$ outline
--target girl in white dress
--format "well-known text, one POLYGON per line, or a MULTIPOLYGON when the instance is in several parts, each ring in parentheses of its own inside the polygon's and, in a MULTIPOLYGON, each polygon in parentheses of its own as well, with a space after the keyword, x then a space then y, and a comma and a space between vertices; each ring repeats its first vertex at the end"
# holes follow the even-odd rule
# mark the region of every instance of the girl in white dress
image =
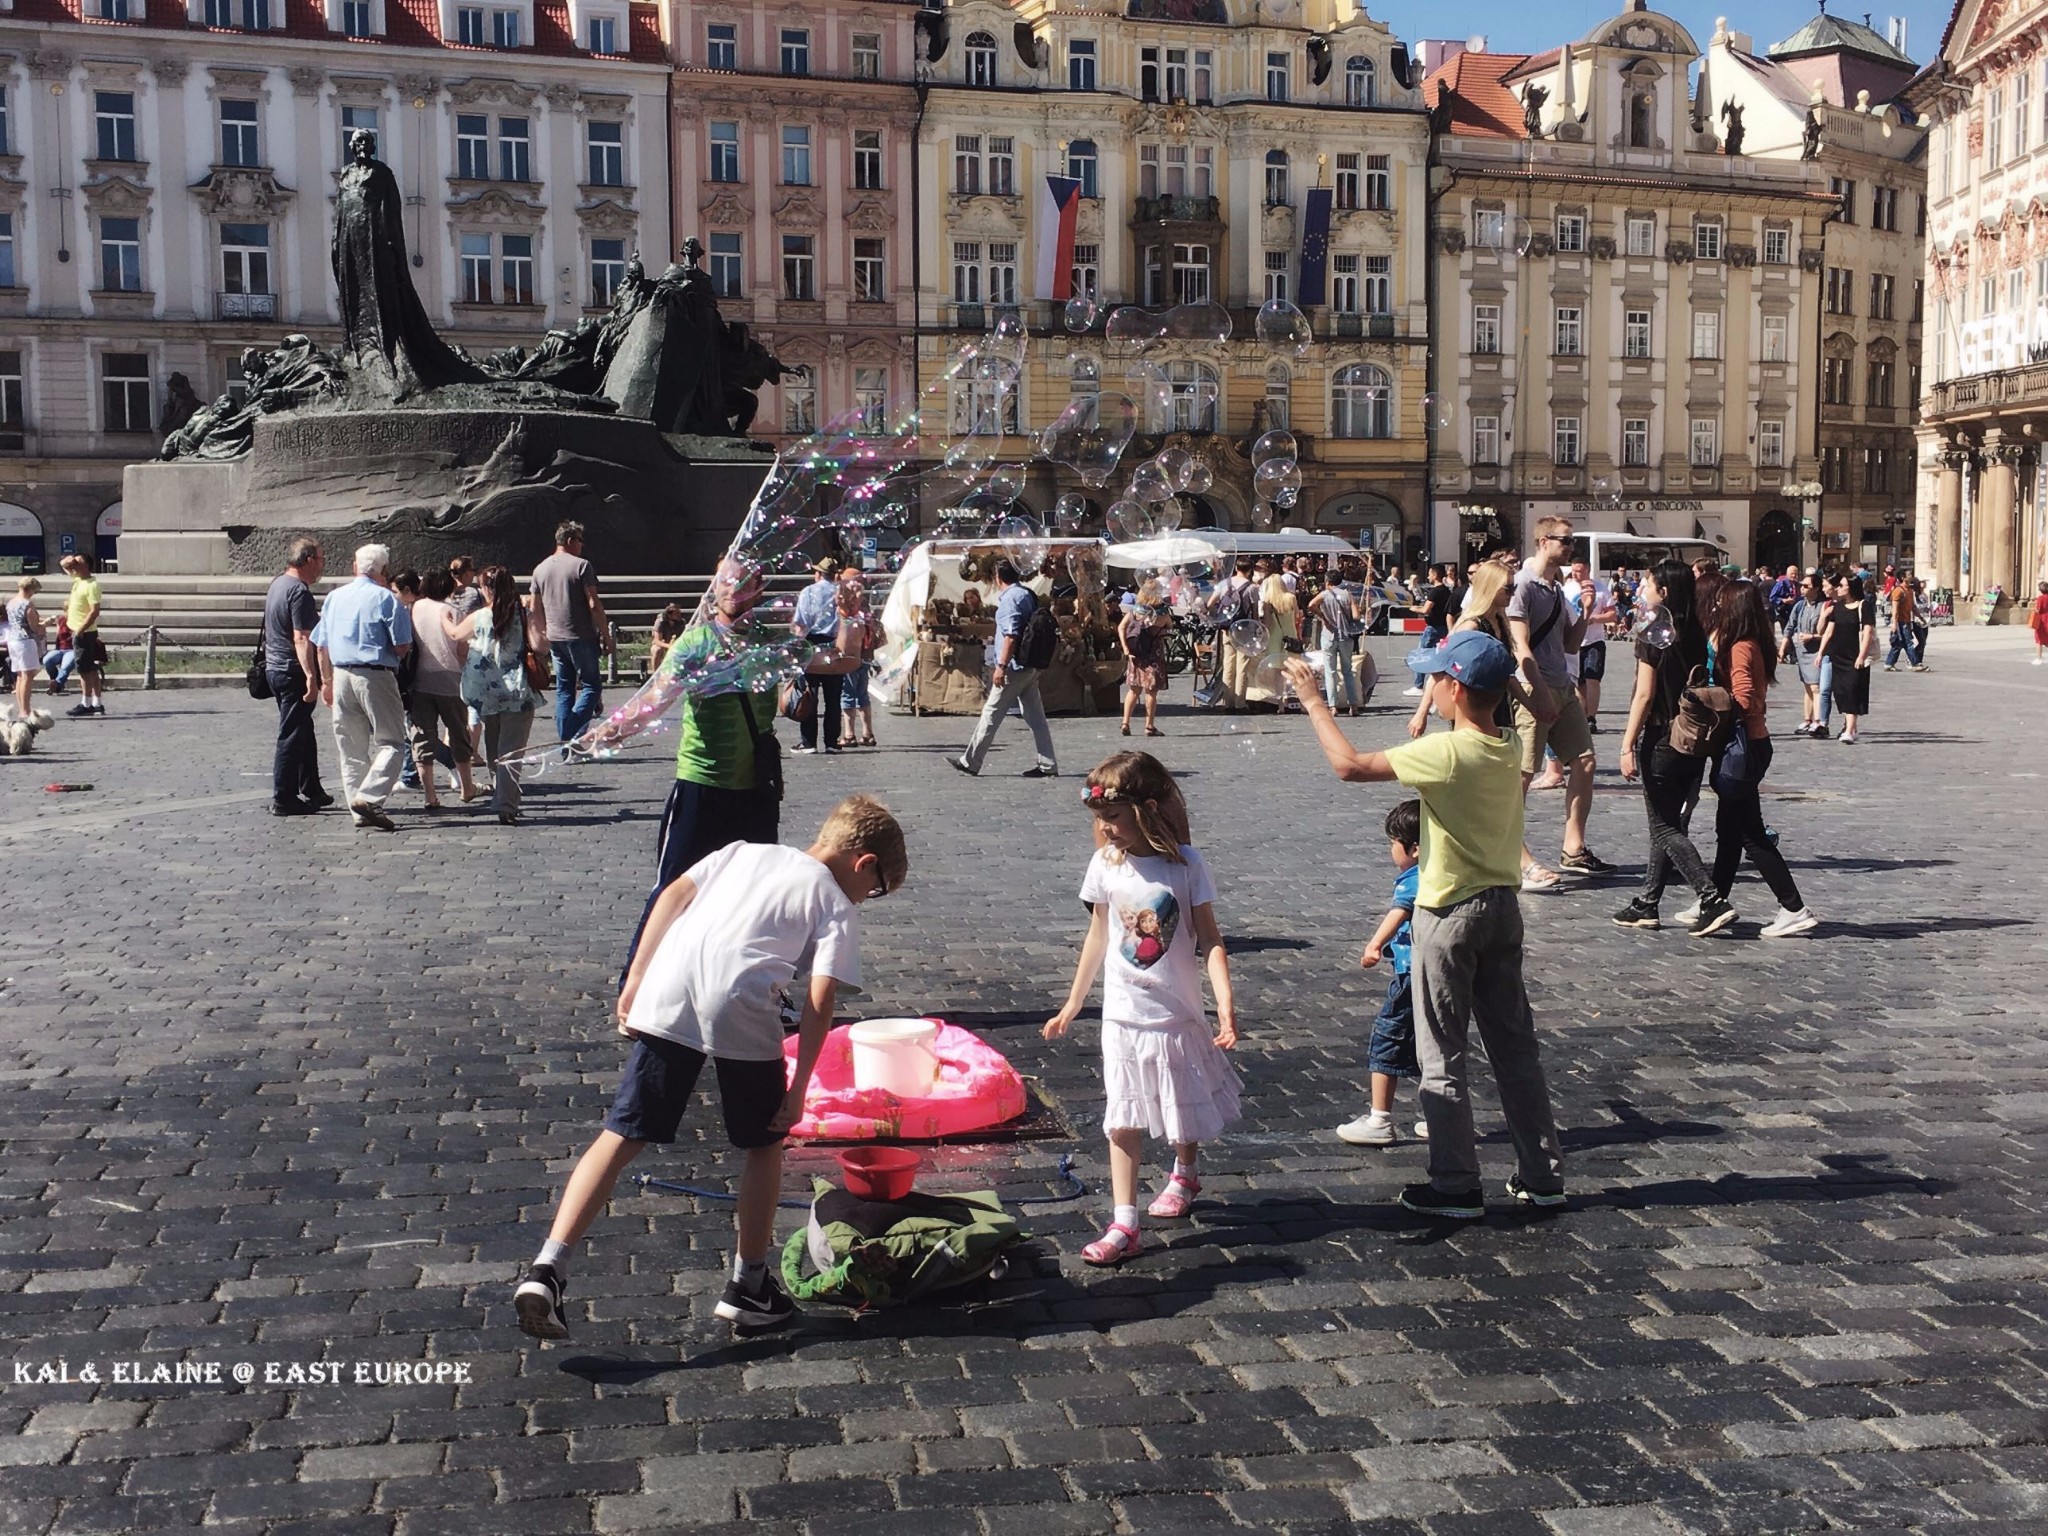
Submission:
POLYGON ((1097 847, 1080 890, 1092 913, 1067 1003, 1043 1028, 1046 1039, 1060 1039, 1083 1007, 1100 969, 1104 971, 1102 1041, 1114 1216, 1104 1235, 1081 1251, 1092 1265, 1117 1265, 1141 1252, 1137 1198, 1144 1137, 1149 1134, 1175 1143, 1175 1169, 1146 1214, 1163 1220, 1184 1217, 1199 1190, 1198 1146, 1238 1119, 1240 1079, 1225 1054, 1238 1039, 1225 946, 1214 913, 1214 888, 1205 862, 1191 845, 1185 804, 1169 771, 1150 754, 1129 752, 1113 755, 1088 775, 1082 798, 1094 817, 1097 847), (1201 994, 1199 955, 1206 966, 1218 1018, 1211 1034, 1201 994))

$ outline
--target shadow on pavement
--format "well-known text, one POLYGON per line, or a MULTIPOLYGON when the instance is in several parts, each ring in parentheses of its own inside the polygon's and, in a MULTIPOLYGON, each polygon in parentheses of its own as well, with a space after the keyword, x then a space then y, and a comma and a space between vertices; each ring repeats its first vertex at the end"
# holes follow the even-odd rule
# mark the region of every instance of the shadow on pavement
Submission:
POLYGON ((1724 1127, 1713 1123, 1682 1120, 1658 1120, 1643 1114, 1631 1105, 1609 1100, 1605 1106, 1616 1116, 1618 1123, 1610 1126, 1591 1126, 1562 1128, 1559 1133, 1561 1144, 1566 1151, 1584 1151, 1605 1146, 1645 1143, 1673 1139, 1718 1137, 1727 1134, 1724 1127))
POLYGON ((2032 919, 1951 916, 1864 923, 1824 920, 1816 932, 1819 937, 1853 937, 1891 941, 1914 938, 1942 932, 1963 932, 2032 925, 2032 919))

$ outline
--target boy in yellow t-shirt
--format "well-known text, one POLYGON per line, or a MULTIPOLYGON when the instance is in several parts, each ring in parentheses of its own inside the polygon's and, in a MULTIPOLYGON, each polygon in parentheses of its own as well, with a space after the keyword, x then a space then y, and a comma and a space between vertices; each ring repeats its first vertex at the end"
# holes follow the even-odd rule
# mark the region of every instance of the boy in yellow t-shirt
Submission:
POLYGON ((1523 821, 1518 745, 1495 728, 1492 715, 1515 667, 1509 650, 1483 632, 1467 631, 1409 655, 1408 668, 1426 678, 1429 701, 1454 727, 1377 753, 1356 752, 1319 696, 1315 671, 1296 658, 1287 673, 1335 773, 1344 782, 1399 782, 1416 792, 1422 807, 1421 876, 1413 918, 1412 974, 1423 1114, 1429 1130, 1429 1181, 1404 1189, 1401 1204, 1424 1214, 1467 1220, 1484 1217, 1484 1205, 1467 1077, 1468 1037, 1475 1022, 1493 1071, 1519 1166, 1506 1191, 1521 1202, 1552 1208, 1563 1204, 1562 1159, 1523 975, 1523 927, 1518 898, 1523 821))
POLYGON ((60 567, 73 580, 66 601, 66 622, 72 634, 76 673, 81 683, 82 701, 67 712, 77 718, 104 716, 103 671, 108 655, 98 632, 101 613, 101 588, 94 576, 93 557, 76 553, 61 560, 60 567))

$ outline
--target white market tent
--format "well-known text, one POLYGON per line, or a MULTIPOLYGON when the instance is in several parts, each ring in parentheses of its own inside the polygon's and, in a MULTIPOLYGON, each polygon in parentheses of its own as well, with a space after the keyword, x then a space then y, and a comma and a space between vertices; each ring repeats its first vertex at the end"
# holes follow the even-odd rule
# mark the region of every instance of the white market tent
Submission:
POLYGON ((1144 568, 1213 561, 1225 554, 1242 557, 1294 555, 1359 556, 1358 546, 1334 535, 1292 531, 1259 533, 1212 529, 1185 531, 1142 540, 1104 546, 1105 561, 1116 566, 1144 568))

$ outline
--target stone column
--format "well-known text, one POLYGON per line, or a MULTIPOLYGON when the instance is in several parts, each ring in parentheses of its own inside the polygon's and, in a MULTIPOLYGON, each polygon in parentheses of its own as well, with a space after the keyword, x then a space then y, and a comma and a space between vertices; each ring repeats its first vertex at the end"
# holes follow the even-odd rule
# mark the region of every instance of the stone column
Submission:
POLYGON ((1981 594, 1996 584, 2010 597, 2014 593, 2016 575, 2015 546, 2017 471, 2026 450, 2026 444, 1995 433, 1987 436, 1983 502, 1979 522, 1978 556, 1973 568, 1975 590, 1981 594))
POLYGON ((1968 459, 1968 452, 1952 446, 1941 451, 1936 488, 1935 525, 1932 543, 1936 585, 1955 591, 1959 581, 1960 559, 1962 478, 1968 459))

